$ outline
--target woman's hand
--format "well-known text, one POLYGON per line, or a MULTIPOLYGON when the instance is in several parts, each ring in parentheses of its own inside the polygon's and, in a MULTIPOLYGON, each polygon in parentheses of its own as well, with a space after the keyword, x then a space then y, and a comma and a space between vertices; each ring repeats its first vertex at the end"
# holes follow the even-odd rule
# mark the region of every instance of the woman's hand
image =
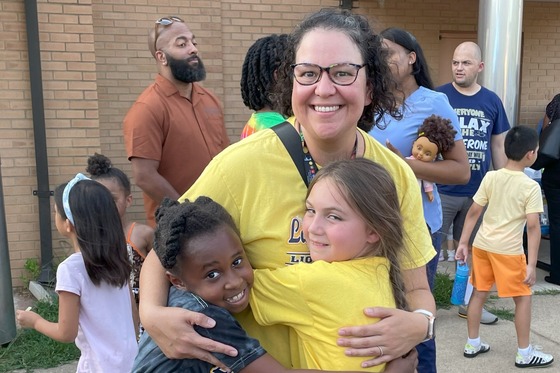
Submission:
POLYGON ((377 323, 368 325, 340 328, 339 335, 344 337, 337 340, 338 346, 349 347, 345 352, 347 356, 359 356, 372 358, 361 363, 363 368, 374 366, 400 358, 425 339, 428 328, 428 320, 424 315, 391 308, 377 307, 373 308, 367 308, 363 311, 367 316, 380 319, 377 323))
POLYGON ((168 358, 173 359, 181 359, 190 358, 202 360, 228 371, 230 370, 211 353, 216 352, 225 354, 229 356, 237 356, 237 351, 232 347, 201 336, 194 330, 193 325, 197 325, 206 328, 211 328, 215 326, 215 321, 203 314, 190 311, 181 308, 173 307, 159 307, 153 309, 153 313, 157 313, 157 317, 149 319, 156 320, 156 322, 143 325, 150 335, 168 358))

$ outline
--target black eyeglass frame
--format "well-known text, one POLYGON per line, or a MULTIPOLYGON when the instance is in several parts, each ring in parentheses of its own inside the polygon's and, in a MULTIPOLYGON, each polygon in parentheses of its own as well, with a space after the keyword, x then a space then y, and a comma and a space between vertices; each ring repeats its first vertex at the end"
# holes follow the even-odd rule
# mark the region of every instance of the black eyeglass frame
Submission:
POLYGON ((329 79, 335 84, 341 86, 347 86, 351 85, 356 81, 359 74, 359 70, 366 66, 366 64, 342 63, 338 63, 332 64, 326 67, 323 67, 319 65, 310 63, 298 63, 296 64, 291 64, 292 72, 294 79, 301 85, 305 86, 309 86, 318 83, 321 79, 323 75, 323 72, 327 72, 329 79), (342 65, 347 65, 356 68, 356 73, 352 82, 343 84, 336 82, 330 74, 330 70, 333 68, 342 65), (310 66, 319 68, 320 72, 317 77, 316 81, 309 83, 303 83, 299 81, 295 73, 295 67, 302 66, 310 66))
POLYGON ((166 26, 168 26, 176 22, 184 23, 184 19, 183 21, 180 17, 174 16, 170 16, 166 17, 162 17, 155 21, 154 30, 154 53, 158 51, 157 45, 157 41, 159 36, 159 25, 166 26))

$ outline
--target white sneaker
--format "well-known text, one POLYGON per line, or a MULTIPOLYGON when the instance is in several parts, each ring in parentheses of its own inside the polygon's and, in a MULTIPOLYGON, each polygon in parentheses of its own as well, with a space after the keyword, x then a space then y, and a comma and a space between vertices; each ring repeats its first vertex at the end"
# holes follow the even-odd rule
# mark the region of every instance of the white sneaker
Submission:
POLYGON ((479 354, 488 352, 490 350, 490 346, 486 343, 482 342, 481 343, 478 347, 476 347, 467 342, 464 348, 464 357, 470 358, 474 358, 475 357, 479 354))
POLYGON ((519 368, 544 367, 553 363, 554 359, 552 355, 541 352, 542 348, 541 346, 532 346, 532 350, 530 354, 526 357, 523 356, 518 352, 516 356, 515 366, 519 368))
POLYGON ((443 251, 442 249, 439 254, 439 256, 438 261, 440 262, 445 261, 443 251))
POLYGON ((454 262, 455 260, 455 250, 448 250, 448 257, 447 261, 450 262, 454 262))

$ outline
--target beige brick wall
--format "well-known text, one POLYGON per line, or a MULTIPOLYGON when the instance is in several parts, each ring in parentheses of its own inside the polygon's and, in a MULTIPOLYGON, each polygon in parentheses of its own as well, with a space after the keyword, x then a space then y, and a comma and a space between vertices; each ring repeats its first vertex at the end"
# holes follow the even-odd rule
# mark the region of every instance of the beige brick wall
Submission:
MULTIPOLYGON (((99 102, 101 142, 101 151, 113 160, 116 165, 131 175, 130 165, 126 158, 122 135, 122 120, 137 97, 153 80, 156 73, 156 65, 148 49, 147 34, 154 26, 154 21, 160 16, 177 15, 186 21, 197 38, 199 51, 207 69, 207 79, 203 84, 219 96, 224 106, 226 127, 232 141, 237 141, 243 126, 250 114, 241 101, 239 85, 241 66, 247 50, 256 39, 271 33, 289 33, 303 15, 322 7, 338 5, 338 0, 293 0, 289 1, 261 0, 183 1, 179 2, 146 0, 124 1, 117 5, 110 1, 94 1, 93 9, 99 102)), ((144 220, 141 192, 134 186, 134 202, 128 212, 133 219, 144 220)))
MULTIPOLYGON (((99 149, 100 145, 95 57, 91 2, 83 1, 38 1, 39 36, 40 40, 45 124, 51 189, 77 172, 83 170, 83 157, 99 149)), ((0 150, 12 274, 14 285, 21 285, 22 269, 26 259, 39 257, 40 246, 39 241, 38 202, 32 192, 37 189, 30 87, 24 2, 5 0, 0 3, 0 116, 0 150)), ((68 253, 58 234, 54 229, 53 244, 55 256, 61 259, 68 253)))
POLYGON ((521 77, 522 81, 520 100, 520 123, 537 123, 544 115, 544 110, 549 101, 560 92, 560 3, 542 2, 537 3, 531 2, 525 2, 523 25, 524 34, 523 45, 522 73, 521 77))
MULTIPOLYGON (((560 91, 560 25, 558 21, 560 14, 560 2, 532 2, 524 1, 522 61, 519 124, 528 124, 535 125, 544 116, 544 108, 553 96, 560 91)), ((437 77, 440 67, 447 70, 448 66, 439 67, 439 38, 441 31, 467 31, 476 33, 478 21, 478 1, 466 0, 446 1, 442 0, 370 1, 361 0, 359 4, 359 11, 377 19, 379 30, 391 26, 403 27, 413 33, 421 45, 428 59, 433 78, 437 77)))
MULTIPOLYGON (((147 33, 156 18, 167 15, 179 15, 186 20, 198 39, 200 52, 209 72, 204 84, 215 92, 224 103, 227 131, 233 141, 238 139, 241 129, 250 113, 242 104, 239 89, 241 65, 246 51, 257 38, 272 33, 290 32, 295 24, 306 14, 322 7, 337 7, 339 0, 224 0, 220 1, 184 0, 38 0, 40 39, 49 170, 51 189, 85 167, 87 156, 97 151, 109 156, 118 167, 131 174, 123 146, 121 122, 128 109, 144 88, 152 82, 156 68, 147 46, 147 33)), ((24 0, 1 0, 0 5, 0 149, 13 283, 18 287, 25 258, 39 258, 39 231, 37 199, 31 192, 36 189, 36 177, 25 20, 24 0)), ((560 13, 560 4, 547 2, 526 2, 523 22, 524 36, 520 123, 537 123, 549 99, 560 90, 560 40, 557 23, 560 13)), ((439 36, 442 31, 477 31, 478 0, 362 0, 354 2, 357 12, 376 20, 378 30, 394 25, 408 29, 416 36, 424 49, 434 76, 439 72, 439 36)), ((53 245, 57 259, 61 260, 71 249, 65 240, 53 229, 53 245)), ((135 187, 134 193, 135 201, 128 213, 133 220, 143 220, 141 195, 135 187)))
MULTIPOLYGON (((478 1, 468 0, 433 0, 427 1, 421 0, 393 1, 387 0, 383 2, 375 1, 360 1, 360 9, 366 14, 378 20, 377 28, 379 32, 388 27, 398 27, 406 29, 414 35, 422 48, 428 61, 432 78, 435 82, 440 68, 439 63, 440 37, 441 31, 467 31, 476 33, 478 20, 478 1)), ((450 70, 450 61, 448 65, 442 67, 450 70)), ((451 80, 451 71, 448 76, 451 80)))

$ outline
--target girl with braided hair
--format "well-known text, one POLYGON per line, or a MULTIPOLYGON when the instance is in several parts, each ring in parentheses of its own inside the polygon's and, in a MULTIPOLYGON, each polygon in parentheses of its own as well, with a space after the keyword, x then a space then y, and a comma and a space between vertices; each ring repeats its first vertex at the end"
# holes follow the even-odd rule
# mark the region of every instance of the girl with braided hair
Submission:
MULTIPOLYGON (((307 192, 305 213, 302 220, 303 232, 313 263, 302 263, 275 269, 257 269, 253 272, 242 245, 239 231, 229 213, 220 205, 208 197, 198 197, 193 203, 186 199, 183 204, 166 198, 157 210, 154 249, 172 286, 166 305, 203 313, 217 322, 211 330, 195 326, 195 330, 206 337, 235 347, 239 353, 234 357, 217 354, 221 362, 236 372, 285 372, 280 364, 266 353, 258 341, 248 336, 231 314, 243 313, 249 304, 259 325, 286 325, 292 327, 301 345, 301 368, 321 370, 383 372, 386 364, 366 368, 358 356, 344 356, 334 337, 337 328, 348 323, 363 324, 370 322, 360 309, 368 305, 408 309, 400 263, 401 256, 405 255, 403 225, 395 183, 385 168, 365 158, 333 162, 321 169, 311 183, 307 192), (360 285, 354 288, 348 287, 349 283, 360 285), (377 289, 373 292, 364 292, 363 289, 377 289), (278 299, 290 299, 282 303, 278 299)), ((134 372, 150 372, 155 369, 170 371, 209 372, 214 364, 192 359, 176 360, 167 358, 146 331, 141 338, 134 372)), ((391 372, 406 372, 403 366, 393 366, 391 372)), ((384 355, 383 347, 378 346, 379 354, 384 355)))
POLYGON ((243 101, 246 107, 254 111, 249 120, 244 127, 241 136, 242 139, 258 131, 266 128, 270 128, 285 121, 285 117, 281 114, 273 110, 273 105, 270 98, 270 92, 276 81, 275 77, 276 71, 280 65, 288 40, 288 34, 274 34, 258 39, 248 50, 243 64, 240 84, 243 101))
POLYGON ((239 353, 234 357, 216 353, 215 357, 219 359, 219 366, 197 359, 171 359, 166 356, 147 332, 143 333, 139 343, 139 350, 132 371, 136 373, 159 372, 189 372, 193 373, 222 372, 228 371, 248 373, 320 372, 316 370, 292 370, 284 368, 280 363, 267 353, 257 340, 250 337, 232 315, 243 312, 249 304, 249 298, 254 279, 252 268, 246 255, 240 238, 239 231, 229 213, 219 204, 208 197, 200 196, 193 202, 186 200, 183 204, 165 197, 156 213, 157 226, 155 231, 154 250, 166 272, 169 281, 174 285, 169 289, 167 305, 202 313, 216 321, 214 328, 206 329, 195 324, 194 329, 203 336, 235 347, 239 353))
MULTIPOLYGON (((450 120, 442 118, 436 115, 432 115, 425 119, 423 123, 418 129, 418 136, 412 146, 412 155, 407 159, 415 159, 424 162, 432 162, 436 160, 438 155, 442 152, 448 152, 454 145, 454 137, 457 132, 453 127, 450 120)), ((427 195, 429 202, 433 202, 433 182, 418 179, 419 183, 423 190, 427 195)))

